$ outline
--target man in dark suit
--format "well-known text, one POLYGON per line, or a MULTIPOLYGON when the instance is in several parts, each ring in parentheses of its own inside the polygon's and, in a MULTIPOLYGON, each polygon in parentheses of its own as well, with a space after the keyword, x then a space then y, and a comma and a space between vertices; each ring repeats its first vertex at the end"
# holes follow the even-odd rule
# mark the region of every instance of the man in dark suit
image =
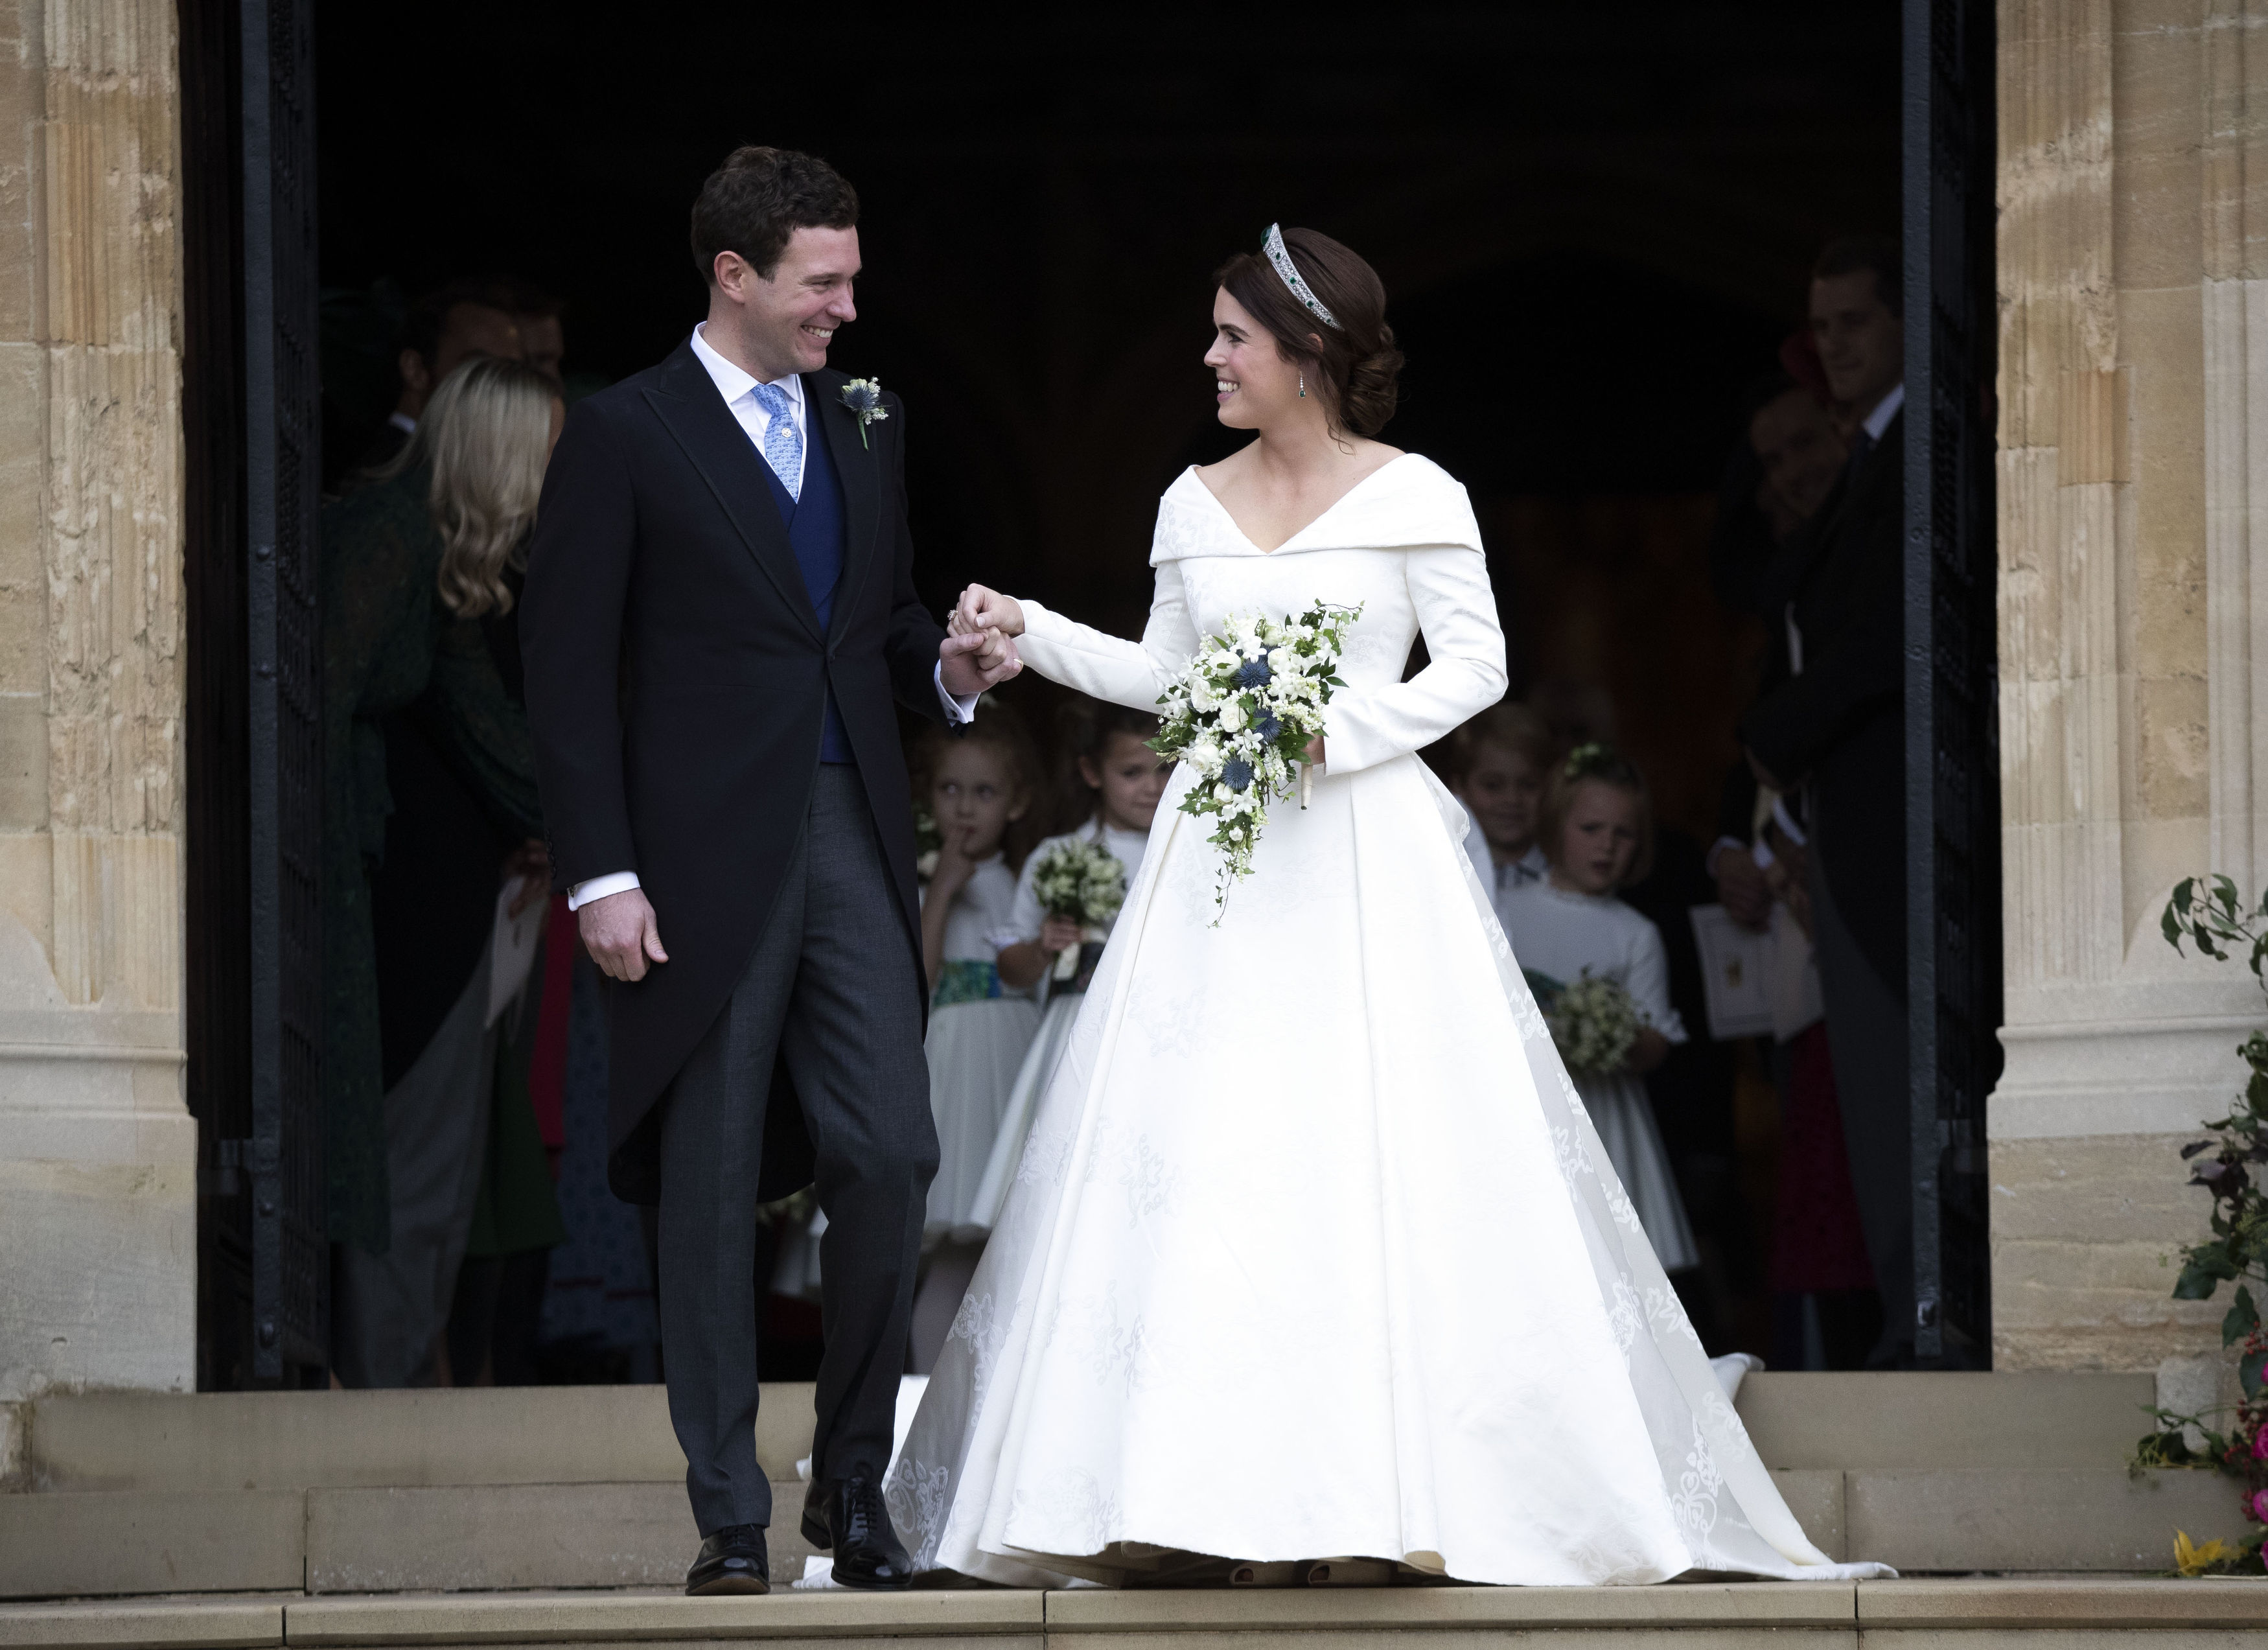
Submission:
POLYGON ((1744 717, 1741 733, 1760 779, 1781 790, 1800 784, 1808 797, 1809 894, 1836 1081, 1862 1226, 1882 1303, 1884 1331, 1867 1362, 1889 1367, 1911 1358, 1914 1307, 1907 1066, 1905 782, 1903 684, 1904 595, 1903 320, 1900 252, 1895 241, 1858 237, 1829 246, 1813 272, 1810 319, 1831 390, 1853 423, 1850 457, 1832 494, 1764 576, 1764 606, 1785 624, 1788 673, 1744 717))
POLYGON ((547 474, 520 620, 528 707, 556 876, 576 910, 582 940, 610 979, 612 1182, 622 1197, 659 1205, 660 1311, 669 1401, 703 1543, 687 1591, 765 1591, 770 1488, 754 1455, 756 1220, 770 1118, 776 1168, 782 1117, 799 1109, 827 1228, 814 1472, 802 1528, 850 1586, 902 1587, 910 1571, 882 1502, 927 1188, 939 1150, 929 1110, 912 815, 893 703, 952 723, 970 718, 977 693, 1020 667, 998 637, 946 638, 915 595, 903 488, 903 409, 825 367, 835 329, 855 318, 856 194, 826 163, 790 151, 737 150, 705 183, 691 213, 694 258, 709 285, 708 319, 661 364, 575 406, 547 474))

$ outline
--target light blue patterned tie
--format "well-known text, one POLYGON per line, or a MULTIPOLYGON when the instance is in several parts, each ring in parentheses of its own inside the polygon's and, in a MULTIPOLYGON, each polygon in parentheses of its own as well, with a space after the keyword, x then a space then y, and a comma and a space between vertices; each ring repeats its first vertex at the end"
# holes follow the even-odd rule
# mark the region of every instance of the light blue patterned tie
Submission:
POLYGON ((749 392, 770 417, 763 440, 763 453, 769 464, 792 497, 799 502, 801 481, 802 439, 793 417, 788 395, 777 384, 755 384, 749 392))

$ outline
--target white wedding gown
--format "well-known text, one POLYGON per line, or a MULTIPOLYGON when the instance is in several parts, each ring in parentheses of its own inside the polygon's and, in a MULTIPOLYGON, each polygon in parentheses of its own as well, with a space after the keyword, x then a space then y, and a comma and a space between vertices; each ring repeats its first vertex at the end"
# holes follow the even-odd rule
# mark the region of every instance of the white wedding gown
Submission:
POLYGON ((1189 777, 1177 774, 986 1251, 888 1484, 889 1510, 918 1564, 1016 1585, 1121 1580, 1197 1555, 1254 1561, 1368 1556, 1480 1583, 1657 1582, 1694 1568, 1811 1579, 1885 1574, 1881 1565, 1833 1564, 1802 1535, 1725 1396, 1571 1086, 1462 846, 1465 815, 1414 753, 1501 696, 1505 648, 1474 518, 1462 488, 1427 459, 1393 460, 1272 554, 1255 548, 1192 470, 1163 496, 1155 537, 1156 600, 1141 644, 1109 637, 1027 601, 1021 657, 1044 675, 1100 698, 1147 709, 1229 612, 1296 613, 1316 600, 1359 604, 1309 809, 1278 802, 1216 927, 1217 851, 1177 806, 1189 777), (1401 680, 1421 630, 1432 662, 1401 680))

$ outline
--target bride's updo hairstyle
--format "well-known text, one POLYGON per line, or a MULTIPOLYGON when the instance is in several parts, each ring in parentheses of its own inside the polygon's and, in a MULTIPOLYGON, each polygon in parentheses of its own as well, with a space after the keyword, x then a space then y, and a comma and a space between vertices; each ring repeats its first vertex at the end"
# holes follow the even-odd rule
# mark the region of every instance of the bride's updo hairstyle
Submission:
POLYGON ((1386 294, 1381 279, 1366 260, 1336 240, 1311 229, 1293 228, 1283 231, 1283 242, 1303 281, 1339 326, 1329 326, 1300 302, 1264 254, 1236 254, 1219 268, 1214 280, 1272 335, 1284 358, 1298 362, 1313 387, 1320 384, 1331 422, 1360 437, 1374 437, 1389 421, 1397 407, 1397 376, 1405 360, 1385 319, 1386 294))

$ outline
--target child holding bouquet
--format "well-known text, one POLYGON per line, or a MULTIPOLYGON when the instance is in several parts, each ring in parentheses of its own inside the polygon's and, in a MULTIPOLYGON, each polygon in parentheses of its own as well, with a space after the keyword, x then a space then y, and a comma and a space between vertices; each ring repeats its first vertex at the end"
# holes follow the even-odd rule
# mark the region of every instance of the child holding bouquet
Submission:
POLYGON ((1616 1173, 1666 1272, 1697 1265, 1699 1254, 1641 1079, 1688 1035, 1669 998, 1666 952, 1655 924, 1616 897, 1616 891, 1645 877, 1653 855, 1650 795, 1636 766, 1607 745, 1579 747, 1551 775, 1541 810, 1539 838, 1550 868, 1546 877, 1518 888, 1499 903, 1506 932, 1616 1173))
POLYGON ((1018 878, 1031 842, 1026 826, 1035 796, 1037 763, 1023 725, 1012 710, 990 701, 958 738, 933 729, 917 755, 939 840, 935 865, 923 890, 923 954, 932 998, 925 1046, 941 1163, 929 1193, 923 1238, 930 1257, 917 1298, 913 1334, 917 1374, 927 1370, 975 1264, 976 1250, 954 1239, 989 1160, 1008 1095, 1040 1021, 1030 977, 1004 978, 1003 951, 1022 937, 1014 922, 1018 878))
POLYGON ((1004 981, 1035 983, 1046 996, 1045 1014, 1017 1077, 987 1166, 965 1219, 970 1234, 989 1232, 1013 1182, 1034 1113, 1066 1042, 1116 915, 1117 901, 1103 901, 1108 910, 1065 910, 1096 879, 1071 875, 1093 857, 1106 857, 1120 868, 1119 901, 1138 871, 1170 768, 1146 742, 1158 732, 1159 718, 1141 710, 1080 699, 1069 708, 1064 728, 1078 792, 1088 799, 1089 818, 1079 829, 1044 841, 1027 861, 1017 889, 1014 924, 1027 939, 1002 951, 1000 967, 1004 981), (1052 910, 1043 892, 1059 895, 1052 910))

